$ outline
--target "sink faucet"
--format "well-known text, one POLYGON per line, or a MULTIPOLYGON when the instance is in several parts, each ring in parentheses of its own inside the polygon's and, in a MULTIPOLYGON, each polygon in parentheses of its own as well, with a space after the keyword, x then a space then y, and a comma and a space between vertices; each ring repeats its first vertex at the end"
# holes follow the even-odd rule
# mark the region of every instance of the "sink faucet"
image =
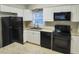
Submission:
POLYGON ((40 29, 39 24, 34 24, 34 27, 32 28, 39 29, 40 29))
POLYGON ((37 23, 37 28, 39 28, 39 25, 37 23))

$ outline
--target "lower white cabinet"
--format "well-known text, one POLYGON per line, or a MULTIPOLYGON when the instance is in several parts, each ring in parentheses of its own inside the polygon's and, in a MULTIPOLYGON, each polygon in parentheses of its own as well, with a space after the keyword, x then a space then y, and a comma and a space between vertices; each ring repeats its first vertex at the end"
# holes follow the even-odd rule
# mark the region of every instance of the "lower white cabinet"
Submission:
POLYGON ((28 39, 27 34, 27 32, 29 31, 25 30, 23 32, 23 42, 25 43, 27 40, 28 39))
POLYGON ((77 54, 78 53, 79 55, 79 36, 72 36, 71 39, 72 37, 71 42, 71 53, 77 54))
POLYGON ((34 43, 40 45, 40 31, 35 31, 29 30, 25 30, 24 35, 24 42, 28 41, 29 42, 34 43))
POLYGON ((32 42, 33 44, 33 38, 34 40, 33 35, 33 31, 29 30, 27 30, 27 40, 28 42, 32 42))
POLYGON ((40 32, 38 31, 33 31, 33 43, 41 45, 40 44, 40 32))

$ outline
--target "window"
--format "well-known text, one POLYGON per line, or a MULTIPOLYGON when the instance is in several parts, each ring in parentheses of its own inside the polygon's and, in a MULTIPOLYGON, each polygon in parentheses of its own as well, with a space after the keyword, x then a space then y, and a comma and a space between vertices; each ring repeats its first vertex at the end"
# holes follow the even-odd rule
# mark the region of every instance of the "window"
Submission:
POLYGON ((32 23, 33 21, 33 25, 41 27, 41 25, 42 27, 44 23, 43 20, 43 9, 36 9, 32 11, 33 19, 32 23))

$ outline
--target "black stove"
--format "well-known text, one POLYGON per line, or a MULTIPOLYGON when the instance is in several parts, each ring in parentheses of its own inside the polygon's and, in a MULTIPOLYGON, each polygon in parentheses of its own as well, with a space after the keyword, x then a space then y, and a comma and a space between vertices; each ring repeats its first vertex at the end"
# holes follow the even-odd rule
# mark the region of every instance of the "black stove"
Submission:
POLYGON ((63 53, 68 53, 69 55, 70 51, 70 45, 71 37, 70 26, 66 25, 55 25, 55 31, 53 33, 53 41, 52 39, 53 44, 52 47, 53 45, 52 49, 63 53))

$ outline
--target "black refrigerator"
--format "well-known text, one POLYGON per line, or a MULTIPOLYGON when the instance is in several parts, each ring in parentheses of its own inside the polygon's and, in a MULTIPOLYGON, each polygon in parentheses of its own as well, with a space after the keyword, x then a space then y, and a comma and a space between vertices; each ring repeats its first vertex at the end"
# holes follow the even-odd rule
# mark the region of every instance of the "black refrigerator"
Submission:
POLYGON ((3 47, 10 44, 14 42, 18 42, 22 44, 23 44, 23 18, 21 17, 1 17, 2 25, 2 45, 3 47))

